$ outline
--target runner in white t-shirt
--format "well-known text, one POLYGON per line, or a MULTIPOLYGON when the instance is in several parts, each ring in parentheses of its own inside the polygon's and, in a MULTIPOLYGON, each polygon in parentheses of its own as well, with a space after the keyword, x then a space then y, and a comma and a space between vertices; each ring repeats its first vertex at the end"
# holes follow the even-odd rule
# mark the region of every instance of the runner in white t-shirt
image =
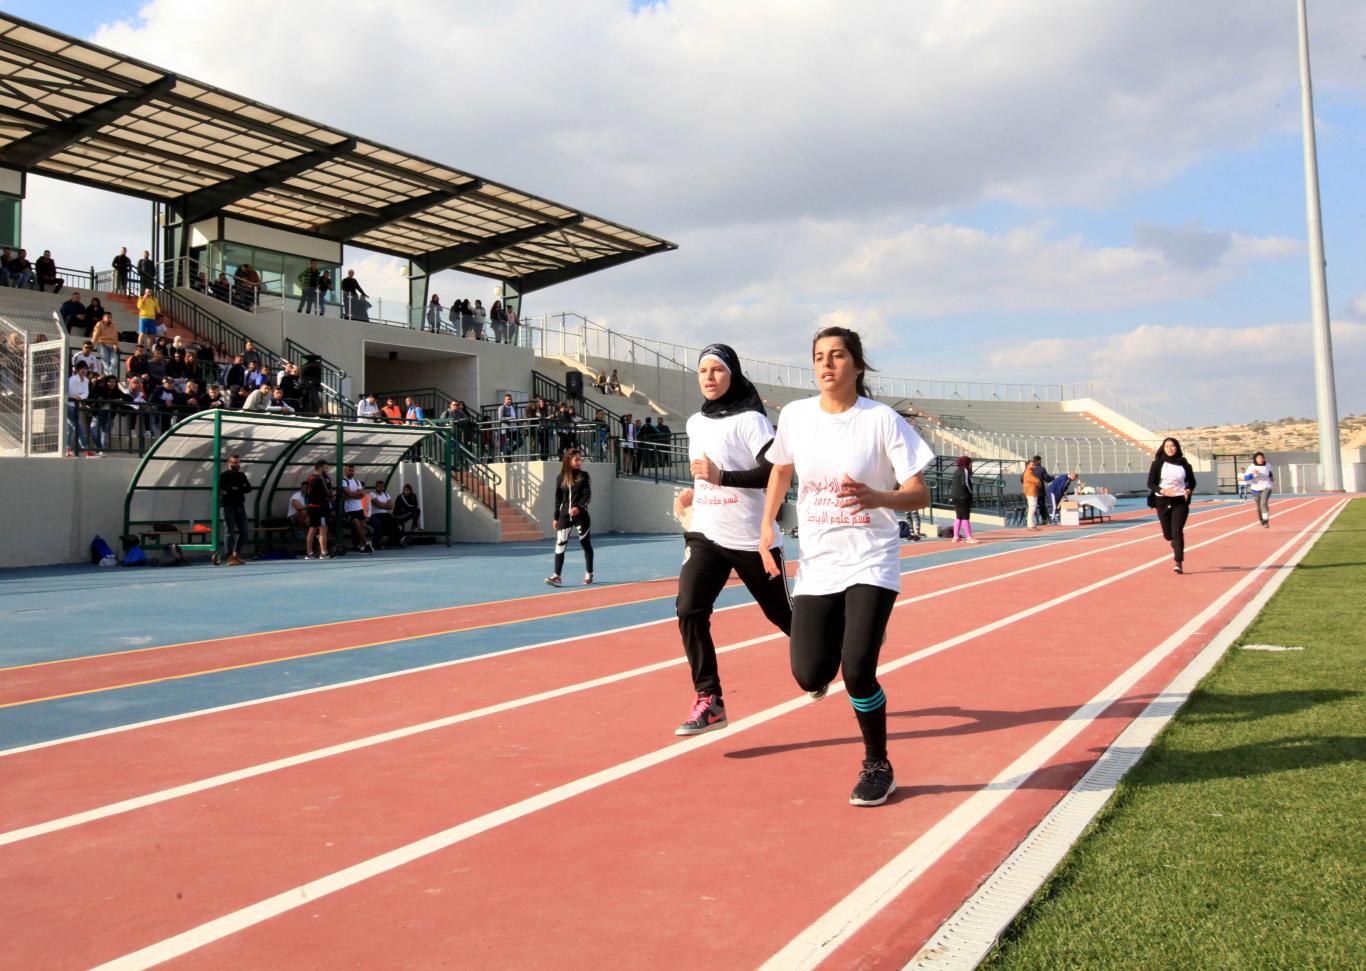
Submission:
POLYGON ((1268 528, 1270 519, 1269 502, 1274 482, 1274 472, 1268 464, 1264 453, 1260 451, 1253 454, 1252 462, 1243 473, 1243 478, 1254 498, 1260 521, 1263 527, 1268 528))
POLYGON ((351 527, 353 538, 353 552, 372 554, 374 550, 367 536, 365 528, 365 494, 363 485, 355 476, 355 465, 346 465, 344 469, 344 477, 341 482, 344 504, 344 514, 351 527))
POLYGON ((723 728, 727 723, 710 622, 716 599, 734 571, 745 584, 769 620, 786 634, 791 634, 792 606, 782 562, 781 541, 774 546, 772 554, 780 572, 769 577, 757 550, 766 486, 771 466, 765 456, 775 434, 756 389, 743 374, 737 354, 726 344, 712 344, 701 352, 698 367, 699 386, 705 400, 700 411, 689 418, 686 426, 694 487, 681 493, 675 509, 681 520, 691 507, 691 521, 684 532, 685 547, 676 610, 696 696, 687 718, 674 732, 685 737, 723 728))
POLYGON ((876 675, 880 650, 900 584, 898 513, 926 507, 930 496, 921 472, 935 457, 917 433, 891 408, 868 398, 863 381, 867 365, 857 332, 830 326, 818 332, 813 345, 813 367, 820 396, 795 402, 783 408, 769 459, 774 465, 768 486, 758 549, 771 576, 780 569, 768 552, 774 541, 774 519, 788 491, 794 471, 799 479, 798 520, 801 553, 795 585, 790 657, 794 678, 815 698, 821 698, 842 666, 845 684, 862 733, 865 751, 859 778, 849 798, 852 805, 873 806, 883 804, 896 788, 886 745, 886 699, 876 675))

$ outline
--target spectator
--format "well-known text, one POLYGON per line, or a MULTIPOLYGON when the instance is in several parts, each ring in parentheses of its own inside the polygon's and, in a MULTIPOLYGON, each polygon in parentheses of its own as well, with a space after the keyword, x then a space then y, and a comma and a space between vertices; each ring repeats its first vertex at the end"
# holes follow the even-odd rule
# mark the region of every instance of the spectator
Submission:
POLYGON ((247 390, 239 386, 230 386, 228 390, 228 407, 232 410, 243 410, 249 393, 247 390))
POLYGON ((420 510, 418 500, 410 484, 404 484, 400 493, 395 499, 393 515, 395 525, 405 531, 410 523, 415 529, 418 525, 420 520, 420 510))
POLYGON ((168 376, 162 379, 160 386, 155 389, 151 397, 151 401, 158 411, 160 420, 159 429, 162 433, 168 430, 184 407, 185 399, 182 393, 176 389, 173 379, 168 376))
POLYGON ((141 288, 149 292, 156 288, 156 266, 150 255, 150 251, 144 250, 142 257, 137 263, 136 268, 139 276, 141 288))
POLYGON ((504 343, 506 339, 506 317, 501 300, 496 300, 490 310, 489 316, 494 342, 504 343))
POLYGON ((621 462, 622 472, 626 474, 633 474, 636 470, 636 444, 636 426, 631 413, 626 413, 621 418, 621 462))
POLYGON ((28 289, 33 287, 35 280, 35 276, 32 265, 27 258, 25 249, 20 248, 12 259, 10 265, 10 274, 13 280, 13 285, 21 289, 28 289))
POLYGON ((80 292, 73 292, 67 301, 63 302, 58 309, 59 316, 68 333, 72 336, 90 337, 90 320, 87 307, 82 303, 80 292))
POLYGON ((292 363, 287 363, 283 369, 280 377, 277 382, 277 388, 283 392, 283 396, 291 405, 295 411, 300 407, 303 397, 304 389, 299 367, 292 363))
POLYGON ((12 264, 14 259, 14 254, 11 247, 5 246, 0 253, 0 285, 8 287, 14 285, 14 280, 11 273, 12 264))
POLYGON ((209 291, 209 285, 207 273, 201 272, 192 278, 190 285, 192 290, 207 294, 209 291))
POLYGON ((426 419, 425 412, 417 402, 410 396, 405 399, 405 404, 404 419, 406 424, 426 424, 426 419))
POLYGON ((440 303, 439 295, 433 294, 426 309, 425 320, 425 329, 434 333, 440 332, 444 309, 440 303))
POLYGON ((108 374, 96 381, 92 381, 89 401, 92 405, 94 417, 94 425, 91 431, 94 448, 98 451, 103 452, 110 450, 112 425, 116 409, 131 401, 130 397, 121 390, 116 374, 108 374))
POLYGON ((368 301, 368 295, 356 278, 354 270, 349 270, 340 285, 341 299, 341 310, 343 319, 355 319, 356 310, 361 309, 359 301, 363 299, 368 301))
POLYGON ((381 412, 387 422, 391 424, 403 424, 404 416, 403 412, 396 403, 394 398, 387 398, 381 412))
POLYGON ((361 421, 380 421, 380 407, 375 393, 371 392, 363 397, 357 404, 357 416, 361 421))
POLYGON ((483 340, 485 323, 487 315, 481 301, 476 298, 472 312, 477 339, 483 340))
POLYGON ((101 373, 101 359, 95 354, 93 342, 87 339, 82 345, 81 349, 74 354, 70 365, 74 368, 79 363, 84 363, 87 369, 87 374, 92 377, 101 373))
POLYGON ((605 394, 607 391, 607 377, 605 373, 600 371, 595 380, 595 389, 601 394, 605 394))
POLYGON ((229 388, 242 387, 246 379, 246 369, 242 354, 233 355, 232 363, 227 369, 223 383, 229 388))
POLYGON ((516 431, 515 426, 518 419, 518 413, 511 394, 505 394, 502 402, 497 409, 496 416, 499 423, 499 448, 500 454, 506 457, 519 448, 521 443, 520 438, 516 431))
POLYGON ((127 247, 121 247, 120 252, 113 259, 110 266, 115 270, 116 292, 122 294, 129 292, 129 282, 130 274, 133 269, 133 262, 127 254, 127 247))
POLYGON ((207 391, 203 404, 205 410, 216 408, 225 409, 229 406, 228 402, 223 395, 221 388, 218 384, 211 384, 207 391))
POLYGON ((90 396, 90 385, 87 366, 84 362, 78 362, 68 380, 67 427, 67 457, 73 456, 77 447, 88 455, 94 454, 89 448, 88 433, 86 425, 88 418, 86 403, 90 396))
POLYGON ((248 394, 242 409, 248 412, 264 412, 269 409, 273 395, 273 390, 268 383, 262 383, 248 394))
POLYGON ((179 390, 184 390, 185 382, 192 376, 186 369, 184 350, 174 350, 167 364, 166 375, 171 378, 179 390))
POLYGON ((306 530, 309 526, 309 518, 306 498, 302 482, 299 488, 294 491, 289 498, 288 518, 291 524, 297 528, 306 530))
POLYGON ((508 344, 516 344, 517 340, 519 321, 518 314, 515 306, 510 304, 505 304, 504 308, 507 330, 507 335, 506 339, 508 344))
POLYGON ((227 529, 227 566, 245 565, 240 555, 247 529, 247 521, 245 507, 246 497, 253 489, 246 475, 241 470, 240 455, 234 453, 229 456, 226 469, 219 476, 219 499, 227 529))
POLYGON ((333 502, 331 483, 326 471, 326 463, 322 460, 315 462, 312 471, 306 480, 303 489, 308 517, 308 527, 305 538, 305 559, 330 558, 328 547, 328 521, 333 502), (313 553, 313 542, 317 536, 319 553, 313 553))
POLYGON ((1043 492, 1043 481, 1038 472, 1042 467, 1042 458, 1036 455, 1031 459, 1022 476, 1023 491, 1026 501, 1026 527, 1031 530, 1038 530, 1042 528, 1036 521, 1039 509, 1039 499, 1043 492))
POLYGON ((526 417, 529 422, 528 428, 534 439, 534 450, 542 461, 548 460, 554 417, 544 397, 538 396, 533 403, 526 407, 526 417))
POLYGON ((267 410, 273 413, 286 414, 294 414, 296 410, 287 399, 282 388, 277 387, 273 390, 271 398, 268 404, 267 410))
POLYGON ((391 540, 397 536, 397 530, 392 515, 394 501, 387 492, 385 480, 377 480, 369 496, 370 510, 369 521, 374 549, 384 549, 391 540))
POLYGON ((479 340, 483 340, 482 322, 476 320, 468 299, 459 300, 461 311, 461 332, 463 337, 479 340))
POLYGON ((315 259, 310 261, 309 267, 298 273, 297 282, 301 290, 301 297, 295 312, 302 313, 313 313, 318 299, 319 272, 318 261, 315 259))
POLYGON ((232 284, 225 272, 220 272, 217 277, 210 285, 210 295, 222 302, 229 302, 231 296, 232 284))
POLYGON ((456 404, 455 414, 459 429, 461 442, 469 449, 474 450, 479 443, 479 421, 477 416, 468 408, 463 400, 458 400, 456 404))
POLYGON ((268 376, 260 370, 257 362, 251 360, 248 365, 244 376, 243 387, 249 391, 268 383, 268 376))
POLYGON ((571 449, 575 447, 577 419, 572 405, 565 403, 561 403, 556 420, 558 443, 558 455, 563 456, 571 449))
POLYGON ((326 311, 328 296, 334 288, 334 283, 329 271, 324 270, 319 274, 318 281, 319 306, 318 315, 325 315, 326 311))
POLYGON ((614 395, 622 395, 622 390, 617 370, 613 369, 607 383, 607 393, 614 395))
POLYGON ((86 312, 88 324, 93 328, 105 314, 109 312, 103 307, 101 299, 97 296, 92 296, 89 302, 86 306, 86 312))
POLYGON ((252 310, 256 306, 260 285, 260 277, 252 267, 250 263, 243 263, 234 274, 233 295, 233 304, 241 309, 252 310))
POLYGON ((154 388, 160 385, 168 373, 168 362, 164 353, 159 349, 155 349, 152 354, 148 366, 147 374, 152 383, 154 388))
POLYGON ((352 533, 353 543, 352 552, 371 554, 375 551, 365 533, 365 494, 363 486, 359 480, 355 478, 355 466, 347 464, 344 468, 344 475, 340 484, 343 500, 343 511, 352 533))
MULTIPOLYGON (((144 288, 142 296, 137 302, 137 309, 139 317, 139 325, 138 344, 146 343, 150 347, 154 342, 158 334, 156 318, 160 312, 159 304, 150 288, 144 288)), ((141 263, 138 270, 141 272, 141 263)))
POLYGON ((254 363, 260 368, 263 362, 260 354, 252 339, 246 339, 244 343, 243 350, 240 356, 243 364, 246 365, 254 363))
POLYGON ((128 359, 126 365, 127 374, 130 378, 134 377, 139 378, 147 376, 149 372, 149 359, 143 346, 139 344, 134 349, 133 353, 128 359))
POLYGON ((57 277, 57 267, 49 249, 44 251, 43 256, 39 257, 35 264, 35 268, 39 290, 45 291, 47 286, 53 286, 53 293, 59 293, 64 282, 63 278, 57 277))

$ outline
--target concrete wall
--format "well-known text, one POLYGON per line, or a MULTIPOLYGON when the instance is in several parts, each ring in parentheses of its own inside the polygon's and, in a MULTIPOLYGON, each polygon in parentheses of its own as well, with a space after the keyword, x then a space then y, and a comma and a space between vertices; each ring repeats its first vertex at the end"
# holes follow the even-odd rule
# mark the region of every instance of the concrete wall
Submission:
POLYGON ((139 460, 106 456, 92 459, 0 457, 0 479, 7 500, 0 512, 0 568, 88 561, 90 542, 96 534, 102 536, 116 552, 120 551, 118 538, 122 532, 123 500, 139 460))

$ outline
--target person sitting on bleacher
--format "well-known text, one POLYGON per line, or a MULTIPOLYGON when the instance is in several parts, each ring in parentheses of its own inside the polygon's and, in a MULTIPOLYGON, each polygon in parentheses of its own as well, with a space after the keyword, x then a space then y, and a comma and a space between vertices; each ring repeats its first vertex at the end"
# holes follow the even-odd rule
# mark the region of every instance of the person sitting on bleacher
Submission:
POLYGON ((23 289, 33 288, 35 278, 32 265, 26 256, 26 249, 20 248, 10 261, 9 270, 13 286, 23 289))
POLYGON ((223 383, 225 387, 240 387, 245 384, 246 368, 241 354, 233 355, 233 359, 224 377, 223 383))
POLYGON ((184 405, 184 396, 177 391, 171 378, 166 376, 151 395, 151 401, 157 410, 158 418, 157 434, 164 433, 176 421, 184 405))
POLYGON ((43 254, 35 263, 35 269, 39 290, 45 291, 48 286, 53 286, 53 293, 59 293, 64 282, 62 278, 57 276, 57 268, 49 250, 45 250, 43 254))
POLYGON ((273 413, 286 414, 294 414, 296 410, 287 399, 283 389, 278 387, 273 390, 271 398, 268 404, 267 410, 273 413))
POLYGON ((229 407, 227 399, 225 398, 219 385, 215 384, 211 384, 207 390, 203 403, 203 409, 207 410, 216 408, 225 409, 229 407))
POLYGON ((257 387, 248 394, 243 405, 243 410, 249 412, 264 412, 268 410, 273 396, 273 390, 268 383, 257 387))
POLYGON ((370 512, 369 520, 375 549, 383 549, 398 533, 392 514, 395 500, 387 493, 385 480, 378 480, 369 494, 370 512))
POLYGON ((613 369, 606 385, 606 393, 614 395, 621 395, 622 393, 620 381, 618 375, 617 370, 613 369))
POLYGON ((394 502, 393 513, 394 522, 401 532, 408 531, 409 527, 416 528, 420 517, 420 511, 418 501, 411 484, 405 484, 394 502))
POLYGON ((309 518, 303 484, 289 497, 288 520, 297 528, 306 530, 309 526, 309 518))
POLYGON ((58 313, 68 334, 72 336, 89 336, 90 330, 90 322, 87 309, 81 300, 81 293, 73 292, 67 301, 63 302, 58 309, 58 313))
POLYGON ((246 371, 243 380, 242 385, 246 390, 250 391, 267 383, 267 375, 261 371, 256 362, 252 361, 247 363, 246 371))
POLYGON ((150 362, 145 349, 142 345, 137 345, 127 360, 125 367, 127 375, 131 377, 143 378, 148 375, 150 362))

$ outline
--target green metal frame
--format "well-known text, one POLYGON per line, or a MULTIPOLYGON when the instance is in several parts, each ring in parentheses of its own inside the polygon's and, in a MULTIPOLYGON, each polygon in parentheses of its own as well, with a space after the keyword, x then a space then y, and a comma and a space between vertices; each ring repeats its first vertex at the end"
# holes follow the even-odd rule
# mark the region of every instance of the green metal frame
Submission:
MULTIPOLYGON (((210 416, 203 412, 183 418, 162 434, 141 459, 127 489, 124 502, 123 533, 128 535, 134 527, 150 525, 163 520, 131 519, 131 504, 137 491, 210 492, 210 542, 182 544, 182 550, 217 552, 221 539, 221 499, 219 490, 224 442, 257 440, 223 431, 225 413, 216 409, 212 414, 212 434, 200 434, 189 430, 190 426, 201 424, 210 416), (193 461, 211 465, 210 485, 142 485, 142 477, 151 461, 193 461), (212 439, 212 458, 159 454, 163 447, 172 441, 187 438, 212 439)), ((253 505, 253 523, 260 524, 263 495, 269 511, 288 467, 295 465, 294 458, 325 431, 335 435, 334 461, 337 482, 341 479, 345 461, 346 427, 371 437, 386 430, 385 424, 352 422, 327 417, 228 412, 225 417, 253 425, 293 426, 301 430, 297 438, 279 440, 284 450, 270 460, 253 505)), ((414 448, 420 448, 427 439, 435 438, 443 443, 443 466, 446 478, 444 535, 447 547, 451 544, 452 520, 453 428, 444 425, 399 426, 408 433, 418 429, 422 435, 403 435, 401 445, 381 445, 382 449, 397 449, 397 457, 386 463, 365 463, 365 467, 385 469, 385 481, 390 480, 405 455, 414 448)), ((344 498, 338 493, 335 525, 340 529, 344 498)), ((194 519, 189 525, 193 526, 202 520, 194 519)))

